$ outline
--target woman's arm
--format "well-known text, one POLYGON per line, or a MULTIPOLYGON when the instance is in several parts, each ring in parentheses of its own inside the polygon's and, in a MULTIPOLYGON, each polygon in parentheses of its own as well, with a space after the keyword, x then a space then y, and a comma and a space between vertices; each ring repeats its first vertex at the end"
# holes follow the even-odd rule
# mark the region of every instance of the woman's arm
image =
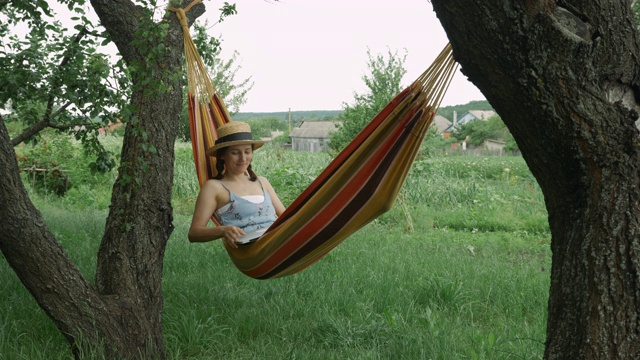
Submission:
POLYGON ((285 210, 285 208, 272 186, 267 179, 261 176, 260 179, 263 184, 263 185, 269 193, 270 196, 277 216, 280 216, 285 210))

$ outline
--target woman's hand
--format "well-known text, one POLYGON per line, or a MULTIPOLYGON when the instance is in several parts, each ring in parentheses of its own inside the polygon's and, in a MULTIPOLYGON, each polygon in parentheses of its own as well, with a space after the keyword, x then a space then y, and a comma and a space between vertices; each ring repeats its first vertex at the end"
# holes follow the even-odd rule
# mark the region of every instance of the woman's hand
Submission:
POLYGON ((219 231, 221 232, 221 236, 224 242, 228 244, 234 248, 238 248, 237 242, 241 236, 245 235, 245 232, 238 227, 234 226, 218 226, 219 231))

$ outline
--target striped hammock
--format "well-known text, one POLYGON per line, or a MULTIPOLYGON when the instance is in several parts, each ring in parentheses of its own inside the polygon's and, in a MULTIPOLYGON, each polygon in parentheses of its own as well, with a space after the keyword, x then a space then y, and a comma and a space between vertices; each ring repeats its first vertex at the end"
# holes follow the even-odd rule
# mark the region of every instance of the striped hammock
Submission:
MULTIPOLYGON (((356 231, 391 208, 426 135, 438 107, 456 69, 456 64, 451 53, 451 48, 448 44, 434 62, 416 81, 396 96, 345 148, 293 203, 284 212, 259 240, 249 245, 233 248, 225 245, 227 251, 237 268, 246 275, 258 279, 276 278, 296 273, 316 262, 356 231)), ((215 91, 205 67, 189 34, 184 14, 178 11, 178 18, 182 16, 188 77, 188 100, 192 146, 197 175, 201 185, 215 176, 215 158, 206 155, 206 150, 214 144, 219 126, 231 120, 222 100, 215 91)))

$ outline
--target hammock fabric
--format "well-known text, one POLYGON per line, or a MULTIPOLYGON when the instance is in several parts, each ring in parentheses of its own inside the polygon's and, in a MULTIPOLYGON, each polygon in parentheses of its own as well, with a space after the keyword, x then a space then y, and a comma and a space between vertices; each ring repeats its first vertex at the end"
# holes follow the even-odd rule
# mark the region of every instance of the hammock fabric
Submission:
MULTIPOLYGON (((412 84, 396 96, 345 148, 293 203, 285 211, 257 242, 236 249, 226 246, 227 251, 237 268, 245 274, 256 279, 276 278, 296 273, 316 262, 356 231, 391 208, 426 135, 442 97, 446 91, 457 66, 452 56, 450 45, 447 45, 431 66, 412 84)), ((215 176, 215 158, 206 155, 206 150, 214 144, 219 126, 231 120, 223 102, 214 90, 204 65, 189 35, 184 14, 180 8, 176 10, 183 23, 189 88, 188 95, 192 145, 198 179, 201 185, 215 176)))

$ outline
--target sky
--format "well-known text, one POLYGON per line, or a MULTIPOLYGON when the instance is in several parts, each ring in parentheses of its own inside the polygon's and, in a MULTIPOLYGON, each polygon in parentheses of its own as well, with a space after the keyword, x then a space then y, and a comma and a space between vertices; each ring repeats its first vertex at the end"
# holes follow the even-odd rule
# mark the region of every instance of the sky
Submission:
MULTIPOLYGON (((369 74, 367 50, 374 56, 381 54, 387 58, 388 51, 403 56, 406 50, 405 68, 407 72, 401 83, 406 87, 425 71, 448 42, 446 35, 428 0, 280 0, 226 0, 231 3, 235 2, 238 13, 216 24, 224 0, 203 0, 207 10, 199 21, 208 21, 208 34, 222 39, 222 59, 229 59, 236 50, 239 54, 236 62, 240 67, 236 77, 238 82, 249 77, 255 84, 247 96, 247 102, 240 108, 240 112, 273 112, 315 110, 341 110, 344 104, 353 104, 354 93, 362 94, 368 91, 361 77, 369 74)), ((442 106, 465 104, 471 101, 485 99, 479 90, 458 70, 442 102, 442 106)), ((50 2, 61 19, 67 18, 66 7, 50 2)), ((89 18, 98 18, 87 3, 89 18)), ((168 2, 160 0, 158 6, 162 10, 168 2)))
MULTIPOLYGON (((369 74, 367 63, 367 48, 373 56, 397 51, 401 55, 407 50, 405 65, 407 71, 402 83, 405 87, 424 72, 449 41, 428 0, 283 0, 279 2, 260 0, 238 0, 235 7, 239 13, 208 29, 210 35, 222 38, 222 58, 229 58, 234 51, 239 52, 238 63, 241 67, 236 79, 252 78, 254 86, 247 96, 248 102, 240 108, 242 112, 270 112, 308 110, 338 110, 343 108, 343 103, 353 104, 354 92, 364 93, 367 89, 361 77, 369 74)), ((481 92, 458 70, 441 106, 464 104, 473 100, 485 100, 481 92)), ((205 15, 211 26, 218 18, 222 1, 204 1, 207 8, 205 15)))

